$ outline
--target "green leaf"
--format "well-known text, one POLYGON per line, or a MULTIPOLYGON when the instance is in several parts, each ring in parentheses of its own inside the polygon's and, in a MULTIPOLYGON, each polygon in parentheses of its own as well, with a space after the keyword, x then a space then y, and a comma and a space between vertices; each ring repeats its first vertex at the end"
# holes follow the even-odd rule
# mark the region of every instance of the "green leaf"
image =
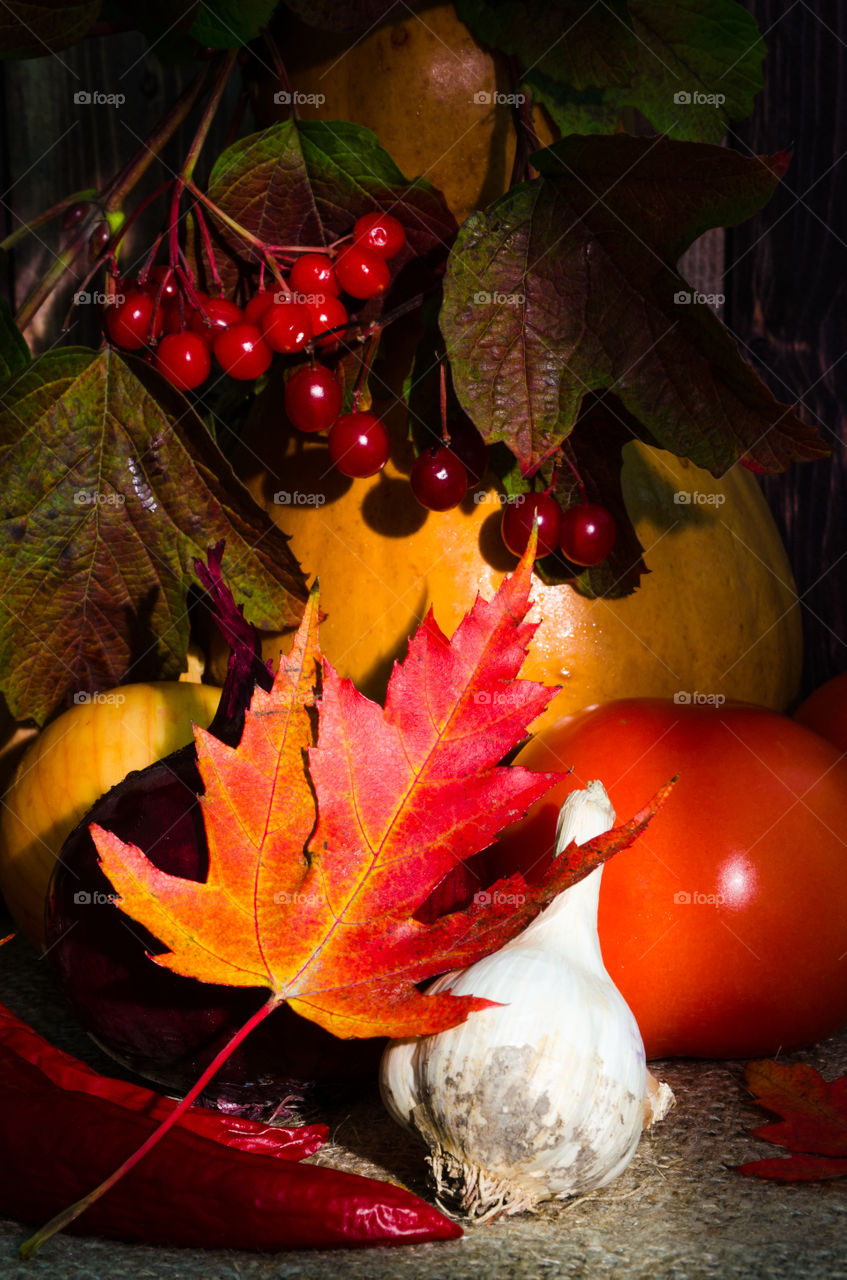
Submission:
POLYGON ((30 351, 22 335, 16 325, 10 308, 5 299, 0 298, 0 379, 4 379, 8 376, 25 368, 31 361, 30 351))
POLYGON ((226 539, 225 573, 250 622, 271 631, 296 624, 306 589, 283 536, 232 475, 229 466, 184 398, 139 360, 129 364, 114 352, 67 348, 45 356, 0 389, 0 673, 12 715, 41 722, 71 701, 75 692, 105 689, 122 681, 175 678, 185 668, 188 625, 185 597, 193 578, 193 560, 219 539, 226 539))
POLYGON ((525 71, 532 70, 579 90, 600 86, 629 85, 638 61, 637 43, 631 28, 626 0, 608 0, 588 6, 581 0, 563 0, 551 5, 545 0, 457 0, 457 12, 479 41, 518 58, 525 71))
POLYGON ((448 262, 441 321, 459 401, 488 441, 504 441, 516 456, 525 475, 534 471, 570 433, 587 391, 611 390, 659 444, 720 475, 740 458, 764 473, 784 469, 792 460, 819 457, 827 450, 790 408, 779 404, 742 358, 711 306, 696 296, 674 266, 681 254, 706 228, 739 222, 764 205, 785 165, 785 156, 749 158, 720 147, 622 135, 566 139, 531 157, 543 177, 515 188, 486 211, 474 214, 463 226, 448 262))
POLYGON ((277 0, 204 0, 198 7, 197 15, 190 29, 190 35, 203 47, 221 50, 237 48, 255 39, 269 22, 277 6, 277 0))
MULTIPOLYGON (((440 193, 426 179, 407 180, 370 130, 347 122, 301 121, 288 120, 237 142, 218 158, 209 181, 209 195, 227 214, 259 239, 269 244, 324 245, 351 231, 354 221, 363 214, 388 209, 404 225, 409 242, 405 249, 391 262, 394 278, 405 265, 426 255, 443 262, 457 226, 440 193)), ((258 262, 257 252, 225 227, 222 234, 241 258, 258 262)))
POLYGON ((61 0, 38 0, 37 4, 25 0, 3 0, 0 10, 0 58, 22 58, 41 57, 66 48, 81 39, 96 21, 101 8, 102 0, 86 0, 76 3, 65 3, 61 0))
POLYGON ((627 110, 637 109, 659 130, 677 138, 717 142, 723 137, 729 122, 746 118, 752 112, 754 95, 762 88, 761 64, 766 51, 753 18, 737 0, 618 0, 587 6, 576 0, 551 6, 544 0, 460 0, 458 10, 477 38, 518 58, 535 99, 544 104, 562 133, 613 132, 627 110))
POLYGON ((763 87, 761 67, 766 51, 753 18, 737 0, 678 0, 672 5, 663 0, 630 0, 629 7, 639 52, 637 71, 630 92, 613 92, 619 108, 637 107, 657 129, 675 138, 719 142, 730 122, 742 120, 752 114, 754 97, 763 87))
POLYGON ((603 90, 593 87, 580 91, 534 70, 526 74, 525 83, 532 93, 534 102, 544 106, 562 135, 571 134, 615 133, 620 124, 621 110, 613 90, 603 90))

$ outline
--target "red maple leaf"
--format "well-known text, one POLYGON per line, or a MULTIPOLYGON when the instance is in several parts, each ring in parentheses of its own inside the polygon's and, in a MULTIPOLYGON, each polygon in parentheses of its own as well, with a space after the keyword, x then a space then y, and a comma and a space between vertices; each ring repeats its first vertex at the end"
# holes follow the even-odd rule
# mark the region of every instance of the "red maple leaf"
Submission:
MULTIPOLYGON (((298 1012, 342 1037, 427 1035, 455 1025, 489 1002, 471 997, 421 994, 418 984, 430 977, 474 962, 517 934, 556 893, 583 873, 561 857, 546 880, 529 888, 520 876, 508 882, 509 894, 488 893, 468 908, 426 923, 414 914, 453 865, 487 846, 560 777, 498 764, 545 706, 555 690, 517 679, 534 626, 528 623, 531 551, 488 603, 479 598, 448 641, 430 613, 410 643, 407 658, 393 670, 384 707, 368 700, 324 661, 321 694, 317 700, 317 601, 311 600, 291 653, 282 661, 271 693, 256 692, 237 749, 197 728, 198 763, 206 787, 202 802, 210 852, 207 882, 180 879, 157 869, 138 848, 93 825, 92 832, 104 870, 119 894, 118 905, 170 949, 154 962, 201 981, 270 989, 269 1008, 285 1000, 298 1012), (315 706, 318 720, 317 744, 312 741, 315 706)), ((587 869, 635 834, 617 831, 579 854, 587 869)))
POLYGON ((745 1072, 745 1081, 760 1105, 782 1117, 782 1121, 761 1126, 751 1131, 751 1136, 780 1145, 792 1153, 788 1158, 780 1157, 752 1161, 736 1167, 739 1173, 784 1181, 816 1180, 847 1175, 847 1075, 828 1083, 815 1068, 805 1064, 786 1065, 772 1060, 748 1062, 745 1072))

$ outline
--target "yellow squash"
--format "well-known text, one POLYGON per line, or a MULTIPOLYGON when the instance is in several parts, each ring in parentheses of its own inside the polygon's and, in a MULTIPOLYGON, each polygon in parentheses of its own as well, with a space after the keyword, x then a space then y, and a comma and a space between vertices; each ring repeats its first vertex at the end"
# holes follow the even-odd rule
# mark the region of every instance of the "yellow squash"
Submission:
POLYGON ((122 686, 106 694, 97 694, 62 714, 31 742, 18 765, 10 787, 5 796, 0 821, 0 890, 18 928, 40 948, 44 938, 43 913, 47 887, 64 840, 100 796, 133 770, 142 769, 193 739, 192 722, 208 727, 218 706, 221 690, 209 685, 179 681, 122 686))
MULTIPOLYGON (((593 703, 621 697, 662 696, 739 699, 783 711, 797 694, 801 663, 800 617, 791 572, 778 532, 753 476, 739 466, 720 480, 669 453, 634 442, 625 446, 622 485, 627 508, 643 546, 649 572, 633 595, 617 600, 588 600, 568 585, 548 586, 534 579, 532 620, 540 621, 522 675, 563 688, 536 728, 593 703)), ((381 697, 393 662, 404 654, 407 638, 432 606, 441 629, 450 634, 479 591, 489 598, 516 560, 503 547, 499 533, 501 497, 492 487, 469 495, 461 507, 444 513, 425 512, 412 497, 406 474, 411 457, 402 458, 404 474, 391 465, 374 479, 347 482, 328 469, 325 443, 301 437, 275 465, 285 481, 258 474, 247 482, 291 540, 291 548, 310 579, 318 575, 325 618, 321 630, 322 647, 331 661, 371 696, 381 697), (282 506, 271 498, 283 486, 293 500, 282 506)), ((264 656, 279 657, 279 637, 268 637, 264 656)))

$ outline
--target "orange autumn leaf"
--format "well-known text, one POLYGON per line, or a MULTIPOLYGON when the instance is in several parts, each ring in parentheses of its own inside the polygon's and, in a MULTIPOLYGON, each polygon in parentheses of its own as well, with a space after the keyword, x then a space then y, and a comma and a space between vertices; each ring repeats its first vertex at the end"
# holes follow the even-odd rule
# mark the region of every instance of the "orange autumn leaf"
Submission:
POLYGON ((745 1072, 745 1081, 760 1106, 782 1117, 781 1121, 760 1126, 751 1131, 751 1136, 780 1145, 791 1152, 791 1156, 752 1161, 736 1167, 739 1173, 784 1181, 816 1180, 847 1175, 847 1075, 828 1083, 815 1068, 805 1064, 786 1065, 772 1060, 748 1062, 745 1072))
POLYGON ((199 981, 270 989, 272 997, 341 1037, 426 1035, 457 1024, 489 1001, 418 991, 423 980, 474 962, 517 934, 560 890, 635 834, 620 829, 585 849, 573 865, 562 856, 544 881, 530 889, 519 876, 504 882, 509 892, 480 895, 470 907, 426 923, 415 914, 448 871, 487 845, 560 777, 498 764, 548 702, 553 690, 517 678, 535 627, 527 623, 532 557, 530 549, 490 603, 479 598, 448 641, 430 613, 411 641, 405 662, 394 666, 384 708, 370 701, 323 662, 321 698, 314 698, 318 659, 317 602, 311 599, 290 655, 282 660, 271 693, 256 692, 237 749, 196 729, 198 763, 205 787, 202 805, 209 846, 209 876, 204 884, 175 877, 153 867, 141 850, 96 826, 90 828, 105 872, 119 895, 118 905, 169 949, 154 962, 199 981))

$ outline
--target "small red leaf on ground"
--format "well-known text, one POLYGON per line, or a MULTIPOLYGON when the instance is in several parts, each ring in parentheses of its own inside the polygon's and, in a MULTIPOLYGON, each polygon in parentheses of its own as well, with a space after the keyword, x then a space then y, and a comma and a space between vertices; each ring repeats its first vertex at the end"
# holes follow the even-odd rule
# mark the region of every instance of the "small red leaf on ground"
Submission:
POLYGON ((758 1104, 782 1117, 779 1122, 760 1126, 751 1131, 751 1136, 783 1147, 792 1153, 789 1158, 773 1158, 749 1162, 737 1167, 739 1173, 786 1181, 813 1180, 847 1175, 847 1075, 828 1083, 815 1068, 802 1063, 789 1065, 770 1060, 749 1062, 745 1071, 745 1081, 753 1093, 758 1104))

